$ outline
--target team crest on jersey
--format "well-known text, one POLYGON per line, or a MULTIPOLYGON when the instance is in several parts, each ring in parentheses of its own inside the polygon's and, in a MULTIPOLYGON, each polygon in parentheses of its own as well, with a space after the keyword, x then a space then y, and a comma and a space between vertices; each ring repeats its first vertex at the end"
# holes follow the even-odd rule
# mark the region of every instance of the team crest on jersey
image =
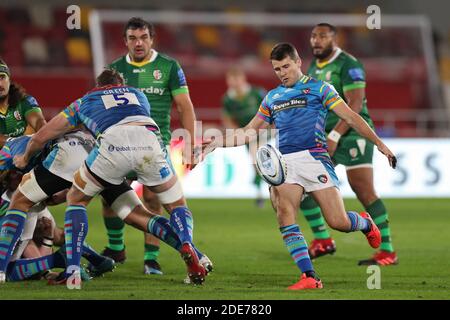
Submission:
POLYGON ((331 71, 328 71, 326 74, 325 79, 326 81, 330 81, 331 79, 331 71))
POLYGON ((303 91, 304 94, 307 94, 312 90, 309 88, 305 89, 303 91))
POLYGON ((324 184, 328 182, 328 177, 326 175, 322 174, 323 175, 320 175, 317 177, 320 182, 324 184))
POLYGON ((14 115, 15 119, 19 121, 23 119, 22 118, 19 111, 15 110, 17 111, 14 111, 14 115))
POLYGON ((352 158, 356 158, 358 154, 358 152, 357 148, 351 148, 349 151, 349 153, 352 158))
POLYGON ((153 72, 153 76, 156 80, 160 80, 162 77, 162 72, 159 70, 154 70, 153 72))

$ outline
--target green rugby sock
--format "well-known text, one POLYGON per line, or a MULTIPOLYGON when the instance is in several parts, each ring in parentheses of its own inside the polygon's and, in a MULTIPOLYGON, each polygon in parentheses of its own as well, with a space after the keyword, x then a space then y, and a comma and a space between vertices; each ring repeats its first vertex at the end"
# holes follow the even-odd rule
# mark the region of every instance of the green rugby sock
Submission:
POLYGON ((324 219, 322 215, 321 210, 319 206, 311 196, 308 196, 301 202, 300 207, 314 235, 314 239, 327 239, 331 237, 326 227, 324 219))
POLYGON ((381 233, 382 238, 382 242, 380 248, 380 249, 384 251, 393 252, 394 250, 392 245, 391 232, 390 230, 387 211, 381 199, 378 199, 365 208, 366 210, 371 216, 381 233))
POLYGON ((108 240, 108 248, 118 251, 124 250, 125 247, 124 242, 124 228, 125 224, 121 218, 117 217, 104 217, 104 223, 107 230, 108 240))
POLYGON ((156 261, 159 255, 159 246, 157 246, 150 244, 145 244, 144 259, 144 261, 150 260, 154 260, 156 261))

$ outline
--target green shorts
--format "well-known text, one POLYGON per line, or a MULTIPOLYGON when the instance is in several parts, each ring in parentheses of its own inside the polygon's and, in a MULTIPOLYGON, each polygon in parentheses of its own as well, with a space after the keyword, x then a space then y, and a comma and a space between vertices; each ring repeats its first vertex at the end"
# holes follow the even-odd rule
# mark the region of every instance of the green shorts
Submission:
POLYGON ((352 136, 342 137, 339 141, 338 146, 336 151, 332 158, 334 163, 343 165, 347 167, 358 166, 365 166, 363 165, 371 166, 373 156, 374 144, 368 140, 360 136, 354 135, 350 135, 352 136))

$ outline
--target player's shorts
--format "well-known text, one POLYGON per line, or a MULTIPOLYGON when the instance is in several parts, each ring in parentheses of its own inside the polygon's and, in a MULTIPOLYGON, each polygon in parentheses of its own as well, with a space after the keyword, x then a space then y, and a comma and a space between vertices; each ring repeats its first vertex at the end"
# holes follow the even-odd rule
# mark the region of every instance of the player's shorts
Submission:
POLYGON ((335 153, 332 158, 335 163, 343 165, 348 169, 360 167, 372 167, 374 144, 368 140, 360 136, 356 135, 351 135, 349 136, 345 136, 340 139, 337 149, 335 153))
POLYGON ((84 161, 95 145, 95 140, 93 136, 83 131, 76 131, 65 134, 54 143, 51 151, 43 162, 44 167, 55 175, 60 177, 68 181, 72 181, 74 172, 79 168, 80 168, 84 161))
POLYGON ((338 179, 334 170, 334 167, 327 153, 318 153, 307 150, 303 151, 297 152, 282 155, 286 163, 287 173, 285 183, 290 184, 297 184, 303 187, 306 193, 332 187, 337 187, 338 183, 338 179))
POLYGON ((113 185, 119 185, 128 174, 132 172, 136 173, 137 181, 147 186, 155 186, 160 185, 168 181, 174 174, 173 170, 169 164, 167 151, 155 132, 155 127, 150 125, 146 126, 123 125, 120 125, 109 128, 104 132, 99 140, 99 145, 94 148, 86 160, 86 164, 89 170, 96 176, 113 185))

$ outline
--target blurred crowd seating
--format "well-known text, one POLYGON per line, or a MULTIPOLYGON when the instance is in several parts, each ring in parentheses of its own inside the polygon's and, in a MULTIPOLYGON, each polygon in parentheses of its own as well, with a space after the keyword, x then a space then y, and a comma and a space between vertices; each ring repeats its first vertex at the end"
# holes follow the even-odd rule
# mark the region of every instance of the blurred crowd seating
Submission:
MULTIPOLYGON (((221 26, 205 25, 157 24, 155 44, 156 49, 177 58, 181 63, 188 77, 194 102, 204 109, 220 107, 220 98, 225 89, 223 73, 232 65, 237 63, 243 67, 252 81, 264 86, 268 89, 277 84, 268 60, 269 53, 274 44, 281 41, 287 41, 295 44, 304 60, 305 70, 311 59, 309 40, 311 28, 231 25, 221 26)), ((65 8, 30 4, 26 7, 0 7, 0 56, 14 69, 33 71, 34 80, 38 74, 47 75, 50 71, 71 74, 84 72, 85 84, 76 87, 87 88, 93 84, 92 77, 93 68, 87 19, 89 8, 82 7, 81 30, 69 30, 66 26, 68 15, 65 8)), ((429 109, 431 105, 426 68, 419 28, 405 28, 383 27, 383 31, 370 31, 366 28, 339 28, 339 41, 342 48, 361 59, 366 68, 368 80, 367 93, 371 108, 383 110, 414 110, 418 112, 429 109)), ((112 61, 126 52, 122 36, 124 25, 116 23, 104 23, 102 28, 105 45, 106 61, 112 61)), ((398 121, 385 118, 388 113, 378 112, 383 118, 375 120, 380 124, 388 123, 383 127, 386 135, 402 135, 395 128, 402 127, 411 135, 417 127, 417 122, 413 120, 398 121)), ((450 58, 445 56, 441 60, 441 70, 448 70, 450 58)), ((69 91, 74 88, 65 88, 64 96, 75 97, 83 92, 69 91)), ((45 96, 50 90, 41 86, 34 86, 34 90, 45 96)), ((50 94, 43 101, 54 101, 50 94)), ((21 77, 27 82, 26 74, 22 72, 21 77)), ((62 102, 58 101, 51 106, 59 106, 62 102)), ((56 77, 55 83, 62 81, 56 77)))

